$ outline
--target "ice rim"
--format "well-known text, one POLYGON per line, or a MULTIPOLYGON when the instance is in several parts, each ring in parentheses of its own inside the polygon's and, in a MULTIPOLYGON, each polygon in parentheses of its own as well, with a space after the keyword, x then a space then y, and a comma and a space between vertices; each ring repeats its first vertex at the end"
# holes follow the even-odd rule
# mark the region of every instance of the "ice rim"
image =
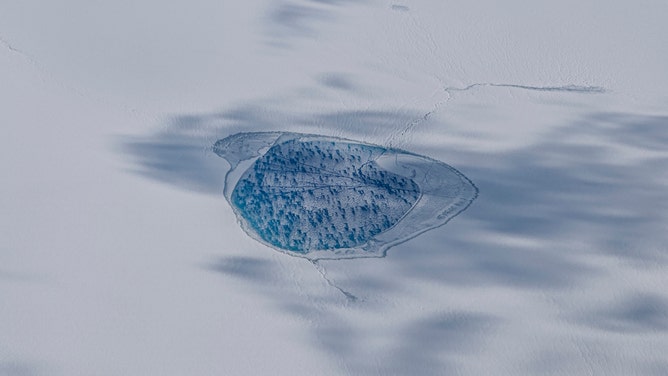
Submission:
POLYGON ((241 227, 250 237, 271 248, 291 256, 305 258, 313 261, 322 260, 385 257, 389 249, 428 231, 444 225, 456 216, 468 208, 478 195, 478 190, 474 183, 456 169, 440 161, 403 150, 337 137, 277 131, 278 132, 244 132, 231 135, 216 142, 212 148, 213 152, 227 161, 230 167, 225 176, 224 195, 234 212, 241 227), (391 226, 372 236, 363 243, 350 247, 323 249, 306 249, 298 251, 284 248, 266 239, 253 225, 253 221, 235 203, 233 197, 239 183, 250 174, 257 162, 271 149, 288 142, 327 142, 381 150, 366 163, 373 163, 381 169, 416 183, 419 189, 417 199, 391 226))

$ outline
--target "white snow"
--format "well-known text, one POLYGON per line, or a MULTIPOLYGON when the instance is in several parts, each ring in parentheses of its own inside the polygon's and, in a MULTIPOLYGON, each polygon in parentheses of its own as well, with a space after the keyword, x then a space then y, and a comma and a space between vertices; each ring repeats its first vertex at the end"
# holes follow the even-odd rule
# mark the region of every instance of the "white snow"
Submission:
POLYGON ((668 234, 668 73, 668 31, 665 25, 668 3, 656 1, 525 2, 288 0, 135 2, 45 1, 0 2, 0 170, 3 176, 0 203, 0 375, 423 374, 551 374, 658 375, 668 373, 668 234), (445 225, 390 249, 386 258, 319 261, 318 265, 281 254, 245 235, 222 193, 227 164, 210 150, 215 141, 235 133, 266 131, 312 133, 399 148, 448 163, 472 180, 480 191, 472 206, 445 225))

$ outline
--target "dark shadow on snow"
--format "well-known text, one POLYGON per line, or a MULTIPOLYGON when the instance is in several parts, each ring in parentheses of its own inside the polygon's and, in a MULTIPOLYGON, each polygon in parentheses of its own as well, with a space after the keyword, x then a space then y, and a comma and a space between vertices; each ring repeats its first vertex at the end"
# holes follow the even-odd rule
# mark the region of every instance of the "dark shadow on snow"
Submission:
POLYGON ((229 258, 222 258, 208 264, 206 267, 212 271, 232 276, 257 282, 266 283, 271 281, 272 270, 272 264, 268 261, 260 258, 244 257, 233 257, 229 258))
POLYGON ((345 91, 354 92, 357 88, 353 80, 347 75, 340 73, 329 73, 323 75, 318 79, 319 83, 326 87, 331 89, 345 91))
POLYGON ((636 294, 625 297, 619 301, 614 303, 608 308, 584 315, 580 320, 583 324, 591 326, 607 331, 632 334, 638 334, 656 332, 664 332, 668 330, 668 301, 662 297, 650 294, 636 294))
POLYGON ((457 355, 462 355, 474 353, 482 346, 481 339, 492 332, 496 324, 497 318, 473 312, 457 311, 448 313, 430 316, 419 320, 406 327, 400 329, 401 342, 397 343, 395 349, 391 350, 386 361, 381 365, 380 374, 406 374, 437 375, 457 372, 457 355))
POLYGON ((304 38, 311 38, 317 36, 317 30, 320 23, 329 22, 336 18, 336 13, 339 8, 345 5, 358 5, 364 1, 344 0, 282 0, 278 2, 268 11, 265 24, 267 28, 265 35, 269 38, 270 44, 279 47, 289 47, 295 39, 304 38))
POLYGON ((222 193, 225 173, 229 167, 227 163, 212 152, 213 145, 217 140, 236 133, 258 129, 285 131, 286 125, 297 127, 312 133, 321 133, 325 130, 333 131, 330 136, 343 136, 358 140, 364 140, 377 134, 378 130, 409 122, 417 114, 408 113, 400 115, 387 112, 375 111, 358 111, 327 113, 318 115, 294 116, 266 111, 259 106, 249 106, 207 115, 184 115, 176 117, 169 121, 164 129, 151 135, 140 137, 119 137, 116 143, 120 152, 129 155, 135 164, 131 171, 147 178, 159 181, 186 190, 217 195, 222 193))
POLYGON ((131 171, 147 178, 159 181, 182 189, 211 194, 221 194, 224 184, 224 176, 220 176, 221 164, 217 157, 210 152, 210 148, 205 143, 206 136, 202 137, 201 131, 198 120, 185 116, 172 120, 166 130, 144 137, 122 137, 117 140, 118 150, 134 159, 134 166, 131 171))
MULTIPOLYGON (((665 264, 668 239, 664 227, 668 210, 668 157, 668 118, 630 114, 596 113, 562 127, 530 146, 491 155, 481 150, 447 150, 426 146, 415 151, 449 162, 449 155, 463 162, 452 165, 476 183, 480 195, 472 207, 444 227, 428 232, 391 250, 379 269, 364 275, 351 274, 336 283, 362 298, 362 303, 352 303, 351 309, 379 308, 363 298, 378 294, 390 295, 403 289, 399 281, 422 280, 446 286, 496 287, 507 286, 524 289, 549 289, 574 288, 590 277, 606 271, 581 261, 584 254, 619 258, 631 262, 665 264)), ((201 192, 221 194, 223 177, 229 166, 209 150, 216 140, 237 132, 264 130, 311 132, 372 142, 383 129, 390 129, 420 117, 417 112, 406 115, 380 111, 355 111, 307 115, 265 112, 258 106, 249 106, 214 115, 182 117, 178 126, 145 138, 124 140, 125 149, 134 157, 140 175, 201 192)), ((345 300, 340 295, 314 296, 309 300, 290 291, 290 277, 263 259, 238 258, 213 262, 207 269, 248 282, 258 294, 268 296, 281 310, 320 324, 313 326, 314 342, 328 353, 335 354, 355 373, 370 371, 356 343, 371 334, 343 319, 332 307, 339 307, 345 300)), ((440 365, 447 370, 457 366, 448 362, 448 354, 475 355, 478 341, 484 328, 493 328, 498 319, 469 312, 461 312, 452 316, 424 317, 402 328, 392 328, 397 344, 395 358, 387 357, 387 372, 398 369, 411 371, 400 364, 423 364, 419 372, 437 374, 440 365)), ((664 331, 668 328, 667 303, 660 296, 641 295, 623 300, 595 313, 600 321, 578 321, 599 330, 626 333, 664 331)), ((326 268, 353 268, 354 260, 324 262, 326 268)), ((290 258, 295 263, 307 261, 290 258)))
POLYGON ((42 368, 33 364, 27 362, 5 361, 0 361, 0 376, 36 376, 44 374, 42 368))

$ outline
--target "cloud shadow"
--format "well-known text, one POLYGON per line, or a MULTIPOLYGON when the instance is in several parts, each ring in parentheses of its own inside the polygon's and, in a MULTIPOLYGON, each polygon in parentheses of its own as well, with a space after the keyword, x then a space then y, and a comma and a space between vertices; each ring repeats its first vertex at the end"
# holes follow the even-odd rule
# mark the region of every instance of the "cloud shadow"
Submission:
POLYGON ((8 361, 0 362, 0 376, 35 376, 44 374, 41 367, 38 366, 31 363, 24 362, 8 361))
POLYGON ((266 35, 270 44, 279 47, 290 47, 294 40, 304 38, 312 38, 317 36, 318 25, 324 22, 330 22, 336 18, 336 13, 339 8, 345 5, 356 5, 362 3, 362 1, 345 0, 282 0, 273 5, 266 14, 266 35))
MULTIPOLYGON (((402 281, 423 281, 449 287, 491 287, 505 286, 522 289, 569 289, 604 271, 583 260, 583 256, 594 255, 654 263, 665 263, 667 238, 664 227, 668 210, 668 182, 663 172, 668 164, 668 118, 629 114, 595 113, 559 128, 532 145, 492 155, 480 150, 450 149, 445 152, 438 146, 425 145, 418 150, 423 155, 455 155, 460 162, 454 166, 474 182, 479 190, 479 197, 468 210, 443 227, 426 233, 389 251, 387 263, 368 274, 355 274, 355 261, 327 262, 328 269, 351 269, 336 282, 363 298, 359 303, 341 308, 345 301, 336 291, 324 290, 307 300, 275 285, 290 278, 264 259, 243 258, 219 259, 205 269, 247 281, 257 293, 268 298, 284 311, 317 323, 312 329, 315 344, 328 354, 334 354, 352 373, 381 371, 432 374, 457 367, 451 355, 476 353, 483 328, 493 328, 500 318, 485 314, 461 311, 454 314, 415 318, 404 326, 390 329, 395 345, 381 365, 370 365, 359 343, 374 334, 347 319, 356 312, 378 309, 376 301, 363 299, 375 294, 389 296, 401 290, 402 281)), ((293 131, 322 134, 374 142, 385 129, 393 129, 420 117, 417 111, 400 114, 387 111, 347 111, 302 115, 286 112, 261 111, 261 106, 252 104, 220 113, 184 116, 165 131, 139 139, 124 139, 125 148, 135 159, 137 172, 143 176, 186 189, 222 195, 222 180, 227 168, 209 149, 217 139, 242 131, 293 131)), ((668 324, 665 299, 647 295, 625 301, 621 305, 593 314, 602 319, 595 325, 598 329, 621 332, 666 331, 668 324)))
POLYGON ((589 312, 578 320, 585 324, 606 331, 619 333, 636 334, 655 332, 664 332, 668 330, 668 300, 658 295, 645 293, 641 294, 628 295, 619 301, 614 303, 608 308, 604 309, 600 309, 594 312, 589 312))

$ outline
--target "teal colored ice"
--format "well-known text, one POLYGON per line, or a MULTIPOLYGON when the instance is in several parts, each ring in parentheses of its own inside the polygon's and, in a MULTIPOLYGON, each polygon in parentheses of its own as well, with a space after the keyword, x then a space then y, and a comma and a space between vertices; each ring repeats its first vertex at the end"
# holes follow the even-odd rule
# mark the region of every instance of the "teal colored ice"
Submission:
POLYGON ((313 250, 325 250, 357 247, 396 224, 421 196, 418 185, 410 179, 381 169, 373 160, 386 151, 382 148, 341 142, 291 140, 284 143, 273 146, 249 168, 239 181, 232 193, 232 202, 258 235, 275 247, 301 253, 306 253, 313 250))
POLYGON ((440 226, 467 207, 477 195, 477 191, 471 182, 451 167, 438 161, 399 150, 338 138, 290 133, 264 132, 237 134, 218 141, 213 150, 230 163, 231 168, 227 175, 225 194, 245 231, 255 239, 283 252, 312 259, 382 256, 388 248, 429 229, 440 226))

